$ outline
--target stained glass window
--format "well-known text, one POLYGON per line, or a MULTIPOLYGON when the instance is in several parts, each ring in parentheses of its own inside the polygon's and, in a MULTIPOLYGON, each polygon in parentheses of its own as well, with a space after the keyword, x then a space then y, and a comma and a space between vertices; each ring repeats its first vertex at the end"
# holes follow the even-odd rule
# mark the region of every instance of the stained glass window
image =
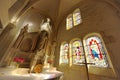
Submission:
POLYGON ((72 45, 72 56, 73 64, 82 65, 84 62, 85 64, 84 56, 82 43, 79 41, 77 40, 73 42, 72 45))
POLYGON ((77 9, 73 12, 73 18, 74 26, 75 26, 81 23, 81 16, 80 11, 81 10, 77 9))
POLYGON ((78 8, 71 14, 69 14, 66 20, 66 29, 68 30, 72 28, 72 27, 77 25, 81 23, 82 21, 80 11, 78 8))
POLYGON ((86 39, 86 47, 85 45, 86 53, 87 63, 89 63, 89 66, 103 67, 108 67, 108 64, 105 50, 102 42, 99 37, 95 36, 92 36, 86 39))
POLYGON ((68 30, 73 27, 73 21, 71 13, 67 18, 66 20, 67 24, 66 23, 67 29, 68 30))
POLYGON ((61 44, 61 48, 60 52, 61 50, 60 55, 60 63, 68 63, 68 55, 69 57, 68 52, 68 44, 66 43, 62 45, 61 44))

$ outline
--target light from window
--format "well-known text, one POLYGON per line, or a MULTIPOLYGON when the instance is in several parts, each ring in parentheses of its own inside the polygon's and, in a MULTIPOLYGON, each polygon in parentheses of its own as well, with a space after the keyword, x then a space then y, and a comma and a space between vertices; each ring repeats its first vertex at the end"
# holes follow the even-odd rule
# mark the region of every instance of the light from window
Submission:
POLYGON ((73 12, 73 18, 74 26, 75 26, 81 23, 81 18, 80 11, 81 10, 77 9, 73 12))
POLYGON ((65 43, 61 45, 60 56, 60 63, 68 63, 68 45, 69 44, 65 43))
POLYGON ((76 42, 75 40, 72 44, 72 56, 73 64, 82 65, 84 63, 85 63, 84 55, 83 51, 83 47, 81 42, 76 40, 76 42))
POLYGON ((99 37, 95 36, 90 36, 92 37, 87 38, 85 42, 86 42, 86 47, 85 45, 86 53, 87 63, 89 63, 89 66, 103 67, 108 67, 107 59, 105 49, 104 51, 104 47, 99 37))
POLYGON ((80 11, 78 8, 71 14, 69 14, 66 20, 66 29, 68 30, 72 28, 72 27, 77 25, 81 23, 82 21, 80 11))
POLYGON ((73 21, 72 17, 67 17, 67 30, 71 29, 73 26, 73 21))

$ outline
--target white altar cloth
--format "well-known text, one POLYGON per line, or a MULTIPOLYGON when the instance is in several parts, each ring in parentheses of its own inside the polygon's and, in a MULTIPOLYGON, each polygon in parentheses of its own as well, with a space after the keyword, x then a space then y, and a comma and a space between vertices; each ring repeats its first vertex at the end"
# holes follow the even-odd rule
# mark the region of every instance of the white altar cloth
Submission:
POLYGON ((4 72, 0 72, 0 80, 47 80, 57 78, 63 75, 63 73, 59 71, 52 71, 48 72, 36 73, 20 74, 13 74, 12 71, 8 73, 7 72, 3 73, 4 72))

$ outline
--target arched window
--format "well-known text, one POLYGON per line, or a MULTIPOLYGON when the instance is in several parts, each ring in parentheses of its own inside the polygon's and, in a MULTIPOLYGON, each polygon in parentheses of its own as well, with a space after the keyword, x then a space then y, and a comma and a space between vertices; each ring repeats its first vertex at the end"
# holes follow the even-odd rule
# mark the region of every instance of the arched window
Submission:
POLYGON ((72 28, 73 26, 73 21, 72 14, 68 15, 68 16, 66 20, 66 29, 68 30, 72 28))
POLYGON ((83 47, 81 41, 79 40, 74 40, 72 43, 72 47, 71 45, 72 49, 71 47, 72 51, 72 64, 81 65, 84 63, 85 63, 84 55, 83 51, 83 47))
MULTIPOLYGON (((89 80, 89 74, 93 74, 97 75, 115 77, 116 75, 115 71, 107 51, 105 47, 104 41, 103 40, 100 34, 98 33, 92 33, 88 35, 86 35, 83 39, 83 43, 84 47, 82 46, 82 42, 79 38, 75 38, 70 41, 69 46, 67 42, 65 42, 61 45, 60 54, 60 64, 63 63, 67 63, 67 65, 62 65, 65 66, 67 69, 68 65, 72 67, 70 68, 76 68, 78 67, 82 69, 80 70, 86 71, 88 78, 89 80)), ((63 68, 62 66, 61 68, 63 68)))
POLYGON ((68 51, 68 46, 69 48, 68 43, 67 44, 66 42, 62 44, 60 50, 60 64, 63 63, 68 63, 68 56, 69 58, 68 51))
POLYGON ((81 10, 77 9, 73 12, 73 18, 74 26, 75 26, 81 23, 82 21, 80 11, 81 10))
POLYGON ((93 36, 90 36, 86 38, 84 43, 85 45, 86 59, 89 66, 104 67, 108 67, 108 63, 106 55, 105 46, 104 46, 102 41, 99 36, 95 35, 91 35, 93 36))
POLYGON ((82 21, 80 12, 79 8, 78 8, 74 10, 74 12, 68 15, 66 21, 66 29, 68 30, 72 28, 72 27, 77 25, 81 23, 82 21))

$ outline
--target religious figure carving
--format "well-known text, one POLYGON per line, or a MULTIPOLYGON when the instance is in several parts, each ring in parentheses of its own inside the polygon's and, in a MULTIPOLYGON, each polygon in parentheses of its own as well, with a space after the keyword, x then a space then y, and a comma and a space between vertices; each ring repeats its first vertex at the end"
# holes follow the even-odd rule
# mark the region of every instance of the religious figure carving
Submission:
POLYGON ((47 22, 42 21, 40 28, 41 27, 40 31, 41 30, 38 41, 37 42, 37 48, 36 46, 37 50, 37 53, 34 58, 31 64, 31 70, 29 71, 32 71, 35 66, 35 65, 40 64, 44 65, 44 63, 47 58, 46 59, 46 54, 45 54, 48 42, 49 36, 50 31, 51 33, 51 28, 49 22, 50 24, 50 20, 51 19, 47 18, 47 22), (44 23, 43 24, 43 22, 44 22, 44 23))
POLYGON ((48 33, 45 31, 41 31, 38 43, 38 50, 45 49, 46 47, 46 46, 48 39, 48 33))
POLYGON ((42 23, 41 23, 42 25, 41 25, 41 31, 45 30, 45 31, 47 31, 47 32, 51 32, 50 19, 49 18, 47 18, 47 21, 45 23, 43 19, 42 23), (44 22, 44 23, 43 22, 44 22))

